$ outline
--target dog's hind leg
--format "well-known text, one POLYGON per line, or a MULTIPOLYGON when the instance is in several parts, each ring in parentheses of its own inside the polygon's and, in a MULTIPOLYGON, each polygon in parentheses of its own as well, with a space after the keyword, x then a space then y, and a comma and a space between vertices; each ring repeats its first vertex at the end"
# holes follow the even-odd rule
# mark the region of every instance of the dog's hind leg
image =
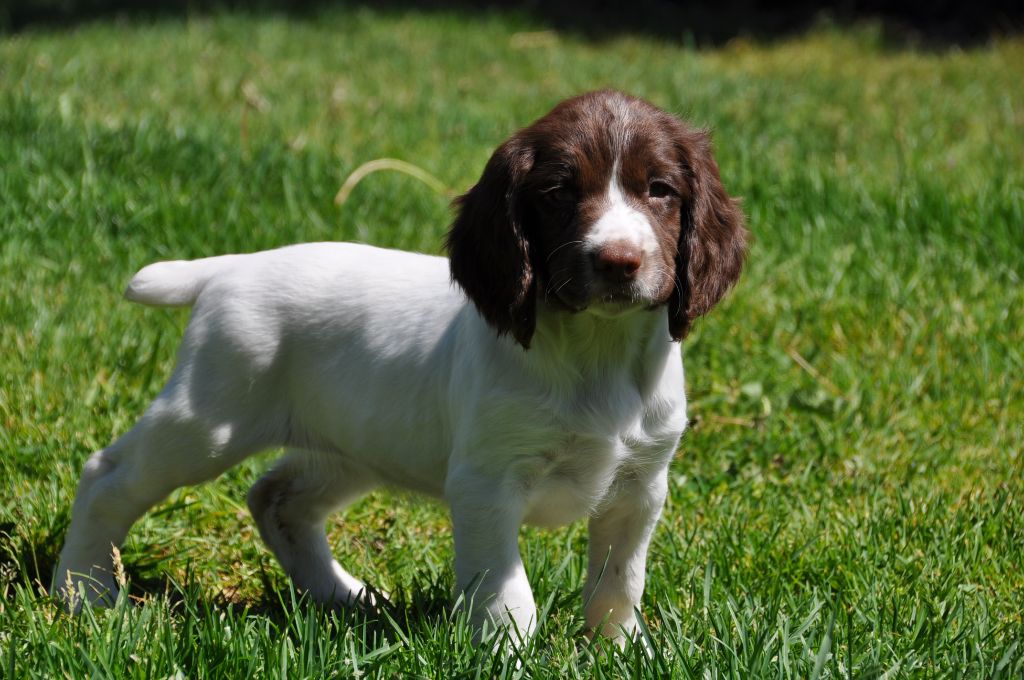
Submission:
POLYGON ((337 454, 312 452, 293 448, 269 471, 254 484, 248 494, 247 501, 261 535, 297 587, 320 603, 349 605, 369 600, 370 596, 363 583, 343 569, 334 558, 327 540, 324 522, 331 513, 353 502, 375 486, 375 481, 364 471, 355 469, 337 454))
POLYGON ((73 506, 70 526, 53 582, 54 592, 76 611, 81 605, 79 594, 84 586, 85 598, 97 604, 111 604, 118 593, 112 549, 120 545, 137 519, 176 488, 212 479, 249 455, 265 447, 262 434, 226 417, 229 409, 214 409, 201 416, 197 415, 185 385, 173 379, 131 430, 109 446, 93 454, 85 464, 73 506))

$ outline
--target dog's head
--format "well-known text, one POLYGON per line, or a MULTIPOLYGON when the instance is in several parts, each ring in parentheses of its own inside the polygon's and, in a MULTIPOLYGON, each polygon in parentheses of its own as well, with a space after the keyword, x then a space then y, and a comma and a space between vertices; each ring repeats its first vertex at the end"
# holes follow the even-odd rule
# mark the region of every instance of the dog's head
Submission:
POLYGON ((569 99, 501 145, 491 157, 478 183, 457 201, 458 215, 447 237, 452 276, 499 334, 508 333, 527 348, 535 330, 538 297, 570 312, 616 315, 635 308, 666 307, 672 339, 684 338, 695 318, 708 312, 739 278, 748 239, 741 210, 722 186, 708 136, 644 101, 615 91, 598 91, 569 99))

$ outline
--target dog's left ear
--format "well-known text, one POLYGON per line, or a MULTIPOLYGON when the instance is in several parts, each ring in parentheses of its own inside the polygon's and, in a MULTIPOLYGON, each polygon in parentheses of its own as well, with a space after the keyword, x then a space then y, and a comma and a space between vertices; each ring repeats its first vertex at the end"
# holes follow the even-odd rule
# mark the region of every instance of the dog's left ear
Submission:
POLYGON ((460 285, 484 318, 500 335, 510 333, 521 346, 528 348, 536 326, 536 282, 532 259, 531 246, 523 220, 520 192, 523 181, 533 164, 533 153, 520 134, 512 137, 494 152, 477 184, 455 202, 458 214, 446 238, 452 279, 460 285))
POLYGON ((723 297, 739 278, 747 250, 748 232, 744 225, 744 217, 737 200, 730 198, 722 185, 718 167, 713 156, 709 137, 706 131, 682 128, 677 131, 676 141, 683 159, 684 171, 688 179, 690 194, 681 211, 681 228, 676 261, 676 286, 668 304, 669 328, 673 340, 679 340, 686 336, 696 318, 706 313, 723 297))

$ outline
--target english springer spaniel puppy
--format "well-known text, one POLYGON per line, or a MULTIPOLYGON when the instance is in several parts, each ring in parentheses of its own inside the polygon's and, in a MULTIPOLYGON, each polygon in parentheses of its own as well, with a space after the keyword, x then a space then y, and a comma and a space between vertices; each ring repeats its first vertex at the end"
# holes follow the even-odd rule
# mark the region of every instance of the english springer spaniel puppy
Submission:
POLYGON ((697 317, 709 311, 738 279, 748 241, 742 213, 723 188, 707 135, 644 101, 612 90, 571 98, 497 148, 478 183, 456 202, 458 213, 447 237, 449 259, 347 243, 307 243, 265 252, 157 263, 140 270, 127 289, 126 298, 149 305, 194 306, 175 369, 166 386, 131 431, 86 461, 54 584, 69 606, 110 601, 117 591, 112 552, 140 516, 176 488, 210 480, 257 451, 286 446, 284 457, 252 487, 247 500, 260 532, 298 588, 322 603, 356 604, 367 597, 364 585, 334 559, 325 534, 325 518, 378 486, 403 487, 443 499, 450 508, 454 534, 456 583, 475 625, 515 626, 518 636, 532 632, 537 611, 516 540, 522 523, 555 527, 586 518, 589 523, 589 570, 583 596, 587 632, 611 636, 620 644, 636 630, 635 612, 644 589, 646 552, 667 493, 667 470, 687 421, 680 342, 697 317))

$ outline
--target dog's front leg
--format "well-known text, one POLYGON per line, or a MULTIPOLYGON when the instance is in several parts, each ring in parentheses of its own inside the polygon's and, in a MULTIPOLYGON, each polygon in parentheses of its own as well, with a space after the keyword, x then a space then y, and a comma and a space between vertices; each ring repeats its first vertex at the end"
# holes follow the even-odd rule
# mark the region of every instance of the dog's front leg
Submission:
POLYGON ((583 594, 586 624, 590 635, 599 634, 610 638, 621 647, 627 638, 634 636, 637 625, 635 609, 640 603, 645 583, 646 556, 652 533, 662 510, 667 491, 666 471, 662 469, 652 477, 636 479, 623 483, 614 496, 606 502, 589 522, 589 554, 587 579, 583 594))
POLYGON ((463 465, 451 470, 446 481, 446 495, 451 507, 455 548, 455 569, 457 588, 471 612, 471 621, 478 631, 477 638, 485 626, 509 627, 510 638, 515 642, 527 640, 536 625, 536 607, 518 547, 518 531, 523 515, 523 499, 502 476, 487 474, 463 465))

